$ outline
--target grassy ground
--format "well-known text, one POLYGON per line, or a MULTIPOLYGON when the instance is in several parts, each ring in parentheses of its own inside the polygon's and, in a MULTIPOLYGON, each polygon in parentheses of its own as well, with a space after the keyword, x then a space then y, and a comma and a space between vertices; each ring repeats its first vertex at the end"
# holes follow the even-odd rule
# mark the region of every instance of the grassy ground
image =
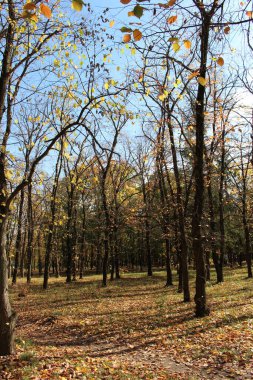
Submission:
POLYGON ((245 278, 245 269, 226 269, 224 284, 216 285, 214 280, 207 284, 208 302, 211 309, 210 316, 200 319, 194 318, 194 302, 186 304, 182 302, 182 295, 178 294, 176 287, 164 288, 165 272, 156 272, 153 278, 148 278, 143 273, 124 274, 121 280, 109 283, 108 288, 102 288, 100 276, 90 276, 73 284, 66 284, 63 279, 50 279, 50 288, 46 292, 41 289, 41 279, 34 279, 32 284, 28 289, 23 282, 11 289, 13 306, 19 315, 17 329, 17 354, 10 358, 0 359, 0 379, 62 379, 221 379, 225 378, 246 379, 253 379, 253 281, 245 278), (19 297, 23 292, 26 297, 19 297))

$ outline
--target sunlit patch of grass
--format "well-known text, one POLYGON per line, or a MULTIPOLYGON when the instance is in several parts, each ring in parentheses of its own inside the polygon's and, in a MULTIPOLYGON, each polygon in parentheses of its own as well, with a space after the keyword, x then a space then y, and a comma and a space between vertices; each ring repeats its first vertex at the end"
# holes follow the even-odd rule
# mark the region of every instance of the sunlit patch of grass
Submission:
POLYGON ((36 361, 35 353, 32 351, 26 351, 22 353, 21 353, 19 357, 20 360, 22 361, 31 363, 35 363, 36 361))

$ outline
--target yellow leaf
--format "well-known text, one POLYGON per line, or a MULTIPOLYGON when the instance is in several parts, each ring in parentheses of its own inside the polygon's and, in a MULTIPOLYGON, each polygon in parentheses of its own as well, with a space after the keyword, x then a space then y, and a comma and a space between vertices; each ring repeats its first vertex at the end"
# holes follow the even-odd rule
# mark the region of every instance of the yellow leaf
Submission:
POLYGON ((51 10, 47 5, 43 4, 40 5, 40 10, 43 15, 47 18, 50 19, 52 14, 51 10))
POLYGON ((59 67, 60 65, 60 60, 56 59, 55 58, 54 62, 53 62, 55 67, 59 67))
POLYGON ((5 172, 5 176, 7 180, 10 180, 12 178, 12 174, 13 174, 11 170, 6 170, 5 172))
POLYGON ((142 36, 142 33, 137 29, 136 28, 133 32, 133 36, 135 41, 137 41, 141 40, 142 36))
POLYGON ((178 43, 174 43, 173 42, 172 47, 175 53, 176 52, 180 50, 180 45, 178 43))
POLYGON ((83 7, 83 1, 81 0, 72 0, 72 9, 76 10, 77 11, 81 11, 83 7))
POLYGON ((186 49, 190 49, 191 47, 191 41, 187 40, 184 40, 184 45, 186 49))
POLYGON ((129 11, 131 12, 128 12, 128 17, 136 16, 135 15, 133 11, 129 11))
POLYGON ((171 39, 170 37, 168 41, 171 42, 178 42, 179 40, 179 39, 175 37, 171 37, 171 39))
POLYGON ((21 17, 25 19, 26 18, 30 18, 31 14, 29 11, 25 10, 24 10, 21 15, 21 17))
POLYGON ((220 56, 217 60, 217 64, 220 66, 223 66, 224 64, 224 59, 221 57, 220 56))
POLYGON ((207 80, 206 79, 202 77, 198 77, 198 83, 202 85, 203 86, 205 86, 207 82, 207 80))
POLYGON ((130 42, 131 38, 131 35, 129 34, 125 34, 123 37, 123 42, 126 43, 130 42))
POLYGON ((133 48, 131 50, 131 55, 135 55, 136 54, 136 50, 137 49, 133 48))
POLYGON ((37 18, 36 14, 32 14, 29 18, 31 18, 29 19, 35 22, 38 22, 38 16, 37 18))
POLYGON ((165 90, 163 94, 161 94, 158 96, 159 100, 163 101, 167 98, 169 94, 168 91, 165 90))
POLYGON ((109 88, 109 83, 107 81, 104 85, 104 87, 107 91, 109 88))
POLYGON ((115 21, 113 19, 109 24, 110 27, 113 27, 115 25, 115 21))
POLYGON ((172 23, 176 22, 177 18, 177 15, 172 15, 174 16, 170 16, 167 20, 168 24, 172 24, 172 23))

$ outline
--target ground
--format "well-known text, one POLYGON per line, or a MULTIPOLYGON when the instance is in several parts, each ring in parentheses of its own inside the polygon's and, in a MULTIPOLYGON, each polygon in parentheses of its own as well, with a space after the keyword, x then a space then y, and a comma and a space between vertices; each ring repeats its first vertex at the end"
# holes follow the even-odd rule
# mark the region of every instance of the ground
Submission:
MULTIPOLYGON (((212 279, 207 286, 208 301, 211 311, 210 316, 200 319, 194 318, 194 303, 182 303, 182 294, 177 294, 177 286, 165 288, 165 271, 155 272, 153 278, 148 278, 145 273, 123 273, 121 280, 110 282, 106 288, 101 287, 101 277, 92 275, 71 284, 66 284, 63 278, 50 280, 50 288, 46 291, 41 290, 42 279, 34 278, 29 288, 22 281, 16 286, 11 288, 12 303, 18 314, 16 337, 17 353, 10 358, 0 358, 0 379, 28 380, 33 379, 63 380, 70 379, 243 379, 253 379, 253 280, 245 278, 246 268, 238 268, 225 270, 225 283, 215 285, 215 276, 212 272, 212 279)), ((194 290, 194 278, 191 272, 192 299, 194 290)))

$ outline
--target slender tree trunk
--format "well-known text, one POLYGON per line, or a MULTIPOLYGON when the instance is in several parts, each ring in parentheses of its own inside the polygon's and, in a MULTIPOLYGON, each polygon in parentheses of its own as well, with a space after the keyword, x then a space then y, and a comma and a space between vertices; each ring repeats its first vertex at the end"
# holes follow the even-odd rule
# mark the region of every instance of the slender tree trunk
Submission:
POLYGON ((147 217, 146 216, 145 225, 145 240, 146 246, 147 262, 147 266, 148 270, 147 272, 148 276, 152 276, 153 272, 152 271, 152 259, 150 243, 150 227, 149 222, 147 217))
POLYGON ((115 231, 114 229, 114 248, 115 266, 115 276, 116 280, 119 279, 120 279, 119 259, 119 244, 117 235, 118 233, 117 227, 115 231))
POLYGON ((32 265, 33 245, 34 228, 33 223, 33 216, 32 195, 32 185, 33 184, 29 183, 28 188, 28 198, 27 211, 28 231, 27 252, 27 283, 31 283, 32 271, 32 265))
MULTIPOLYGON (((109 236, 105 236, 104 241, 104 249, 103 266, 102 268, 103 272, 103 277, 102 284, 105 288, 107 285, 107 270, 109 255, 109 244, 108 237, 109 236)), ((107 235, 107 233, 105 234, 107 235)))
POLYGON ((114 280, 115 268, 115 258, 112 248, 111 249, 111 269, 110 280, 112 281, 114 280))
POLYGON ((165 238, 166 257, 166 274, 167 272, 166 286, 172 286, 173 284, 172 278, 171 263, 170 246, 170 241, 168 237, 165 238))
POLYGON ((96 248, 96 274, 99 274, 101 271, 101 252, 100 241, 99 241, 96 248))
POLYGON ((170 241, 168 237, 169 229, 169 223, 168 200, 165 183, 164 181, 163 170, 162 162, 164 157, 162 153, 163 153, 164 149, 163 138, 161 143, 160 134, 159 132, 158 137, 157 147, 158 153, 157 152, 156 162, 157 170, 160 196, 162 208, 162 227, 164 235, 166 255, 166 269, 167 277, 165 286, 169 286, 173 285, 172 278, 171 264, 170 245, 170 241))
POLYGON ((20 195, 20 201, 18 219, 17 234, 15 248, 15 260, 13 274, 12 283, 15 284, 16 284, 20 257, 22 244, 22 220, 23 214, 24 194, 24 189, 22 189, 20 195))
POLYGON ((27 232, 27 228, 25 228, 23 239, 22 246, 21 256, 20 265, 20 274, 21 278, 24 278, 25 259, 26 246, 27 232))
POLYGON ((52 217, 52 220, 48 227, 49 229, 47 240, 45 257, 44 270, 44 274, 43 289, 47 289, 48 286, 49 272, 50 265, 51 253, 52 240, 53 236, 54 219, 52 217))
POLYGON ((209 251, 205 253, 206 259, 206 280, 209 281, 210 281, 211 277, 210 279, 210 253, 209 251))
POLYGON ((143 264, 144 252, 144 246, 143 231, 141 231, 141 233, 139 235, 139 241, 140 239, 139 248, 139 261, 140 271, 143 272, 143 268, 144 262, 143 264))
POLYGON ((73 261, 72 242, 72 224, 73 204, 74 190, 71 184, 71 189, 68 195, 68 217, 66 229, 66 233, 67 235, 66 240, 67 260, 66 281, 68 283, 70 283, 72 278, 73 261))
POLYGON ((85 253, 86 247, 85 237, 86 227, 86 213, 84 199, 84 195, 82 195, 82 229, 81 240, 80 255, 80 259, 79 274, 79 278, 82 279, 83 277, 84 265, 85 261, 85 257, 86 251, 85 253))
POLYGON ((184 211, 182 197, 182 191, 178 166, 176 149, 175 146, 173 127, 171 121, 169 106, 167 105, 168 122, 168 126, 170 138, 170 143, 173 161, 173 165, 176 183, 176 191, 177 207, 178 225, 180 241, 181 255, 181 263, 183 284, 184 302, 189 302, 190 300, 189 278, 188 267, 188 249, 186 237, 184 211))
POLYGON ((52 244, 54 233, 55 228, 56 206, 56 199, 59 180, 59 177, 62 169, 62 165, 63 155, 62 157, 63 149, 63 142, 61 139, 61 148, 60 148, 56 163, 54 181, 52 190, 50 206, 51 212, 51 219, 49 223, 49 228, 48 226, 49 231, 47 237, 44 268, 44 274, 43 289, 47 289, 48 286, 49 272, 51 258, 52 244))
POLYGON ((252 256, 250 246, 250 240, 249 229, 247 223, 248 222, 244 220, 244 226, 245 244, 246 262, 247 264, 248 278, 252 278, 252 256))
POLYGON ((60 274, 60 264, 58 252, 56 252, 55 255, 55 262, 56 266, 55 275, 56 278, 59 278, 60 274))
POLYGON ((225 123, 223 123, 222 133, 221 140, 221 159, 220 176, 219 197, 219 214, 220 236, 220 252, 218 266, 217 278, 217 282, 219 283, 224 281, 223 274, 223 266, 225 251, 225 237, 224 216, 224 187, 225 165, 225 123))
POLYGON ((148 209, 149 209, 148 205, 147 192, 146 187, 145 180, 146 179, 142 178, 142 186, 143 198, 145 209, 145 224, 144 222, 145 228, 145 247, 146 251, 147 267, 147 274, 148 276, 152 276, 152 257, 150 243, 150 230, 149 215, 148 209))
POLYGON ((211 249, 212 257, 216 273, 217 281, 218 283, 219 281, 219 258, 216 247, 216 238, 215 217, 213 201, 213 198, 212 185, 210 169, 209 170, 207 178, 208 185, 207 186, 208 195, 209 209, 210 226, 210 230, 211 234, 210 233, 211 241, 211 249))
POLYGON ((247 267, 248 274, 248 278, 252 278, 252 255, 250 245, 250 236, 248 224, 247 219, 246 192, 246 188, 245 177, 243 180, 243 187, 242 204, 243 202, 242 209, 242 215, 244 232, 245 242, 245 251, 247 267))
POLYGON ((71 241, 72 246, 73 264, 72 271, 73 281, 76 281, 77 279, 77 273, 78 267, 77 269, 78 262, 77 249, 76 245, 77 241, 77 212, 76 205, 77 203, 75 199, 75 203, 73 215, 72 237, 72 243, 71 241))
POLYGON ((105 219, 104 238, 104 250, 103 265, 102 269, 103 273, 102 286, 106 287, 107 285, 107 273, 109 256, 109 252, 110 248, 109 245, 111 230, 111 221, 109 212, 108 207, 106 191, 106 183, 107 171, 104 171, 103 174, 101 183, 102 193, 102 197, 103 211, 105 219))
POLYGON ((9 298, 8 289, 8 263, 6 251, 6 226, 7 220, 5 217, 0 225, 0 356, 12 354, 14 353, 14 331, 16 318, 16 314, 12 311, 9 298))
MULTIPOLYGON (((193 246, 193 251, 195 256, 196 270, 196 291, 195 295, 196 315, 198 317, 203 317, 209 313, 206 303, 206 276, 205 257, 202 238, 202 227, 201 229, 204 201, 204 125, 205 127, 204 110, 205 87, 200 84, 199 83, 196 102, 196 137, 195 160, 195 192, 192 224, 193 246)), ((207 69, 206 65, 207 59, 210 23, 211 19, 211 15, 207 13, 201 4, 198 4, 202 19, 201 42, 201 59, 199 72, 201 77, 205 79, 207 69)))
POLYGON ((182 252, 178 253, 178 293, 182 293, 183 291, 183 284, 182 267, 181 257, 181 253, 182 252))
POLYGON ((38 268, 39 276, 42 276, 43 272, 43 266, 41 254, 41 233, 39 230, 38 237, 37 245, 38 249, 38 268))

